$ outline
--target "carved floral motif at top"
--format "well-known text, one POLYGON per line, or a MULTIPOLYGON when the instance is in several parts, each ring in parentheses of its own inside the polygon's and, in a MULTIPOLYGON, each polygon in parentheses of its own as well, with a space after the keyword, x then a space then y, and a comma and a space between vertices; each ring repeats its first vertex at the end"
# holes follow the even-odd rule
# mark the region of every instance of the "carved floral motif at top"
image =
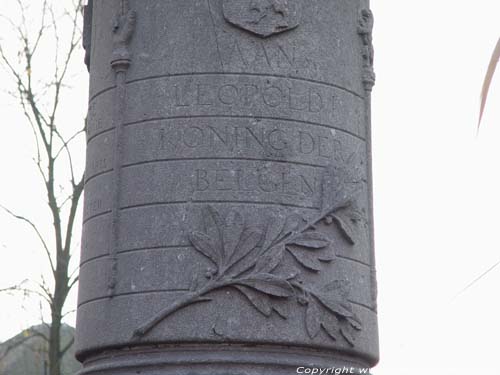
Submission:
POLYGON ((224 0, 223 5, 223 10, 224 16, 229 23, 263 38, 289 30, 296 28, 299 24, 300 18, 300 5, 298 0, 224 0))
POLYGON ((224 217, 212 206, 205 207, 202 212, 203 228, 192 232, 189 237, 194 248, 213 264, 202 277, 195 276, 188 292, 133 332, 136 339, 144 336, 168 316, 192 304, 212 301, 208 294, 216 290, 230 287, 240 292, 257 311, 268 318, 274 313, 286 320, 287 311, 282 304, 293 300, 304 310, 306 330, 312 340, 323 330, 333 341, 342 339, 353 347, 357 331, 362 330, 362 325, 356 316, 348 299, 349 283, 343 280, 336 280, 320 287, 308 284, 301 279, 299 270, 286 265, 285 259, 294 260, 298 267, 317 274, 323 271, 326 265, 335 260, 335 252, 330 239, 321 231, 317 229, 319 223, 336 226, 346 241, 352 245, 356 243, 358 222, 363 221, 363 215, 356 207, 356 197, 363 180, 355 175, 354 156, 338 164, 344 166, 333 166, 326 169, 323 182, 323 198, 322 207, 317 215, 308 219, 293 213, 283 220, 270 216, 264 226, 250 225, 240 213, 232 210, 224 217))
POLYGON ((137 14, 135 11, 130 9, 128 0, 122 0, 121 5, 121 10, 114 20, 112 25, 113 35, 113 51, 112 64, 117 63, 117 64, 126 63, 130 60, 130 53, 128 47, 136 28, 137 14))
POLYGON ((92 32, 93 5, 93 0, 88 0, 88 4, 84 6, 83 11, 84 20, 83 24, 82 41, 82 45, 84 49, 85 53, 84 62, 87 68, 90 73, 91 52, 92 44, 91 46, 92 32))
POLYGON ((374 53, 372 31, 373 33, 374 19, 371 9, 364 8, 359 11, 358 28, 358 33, 361 37, 363 45, 363 82, 366 90, 370 92, 375 83, 375 74, 373 66, 374 60, 374 53))

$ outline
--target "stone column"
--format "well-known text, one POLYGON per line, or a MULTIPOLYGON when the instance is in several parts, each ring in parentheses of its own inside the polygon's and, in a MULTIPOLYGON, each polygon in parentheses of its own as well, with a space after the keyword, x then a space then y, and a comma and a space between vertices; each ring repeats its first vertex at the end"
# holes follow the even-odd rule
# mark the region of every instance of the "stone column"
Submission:
POLYGON ((84 365, 81 375, 112 374, 273 375, 307 373, 311 367, 357 371, 371 367, 378 361, 376 286, 374 266, 370 149, 370 96, 373 83, 372 15, 366 0, 90 0, 86 9, 84 39, 90 78, 87 164, 77 332, 77 357, 84 365))

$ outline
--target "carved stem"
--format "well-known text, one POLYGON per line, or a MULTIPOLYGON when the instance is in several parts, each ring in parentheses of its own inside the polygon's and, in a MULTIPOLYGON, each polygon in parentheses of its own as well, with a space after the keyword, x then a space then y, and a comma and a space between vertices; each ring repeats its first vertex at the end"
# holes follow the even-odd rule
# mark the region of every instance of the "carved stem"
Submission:
POLYGON ((140 338, 145 335, 166 318, 179 310, 192 304, 212 301, 208 298, 203 298, 205 295, 215 290, 232 284, 233 280, 227 281, 221 281, 213 280, 199 290, 188 294, 184 297, 178 300, 170 306, 160 311, 158 314, 134 331, 133 338, 140 338))

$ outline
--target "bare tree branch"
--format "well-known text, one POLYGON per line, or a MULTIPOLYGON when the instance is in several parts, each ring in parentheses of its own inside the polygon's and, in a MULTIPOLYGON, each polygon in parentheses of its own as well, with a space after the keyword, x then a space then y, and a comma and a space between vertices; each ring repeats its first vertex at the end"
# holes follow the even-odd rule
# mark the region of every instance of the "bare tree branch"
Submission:
POLYGON ((489 93, 490 86, 494 76, 496 69, 498 63, 500 59, 500 38, 499 38, 490 60, 490 62, 486 74, 481 92, 481 100, 479 118, 478 125, 478 129, 481 124, 489 93))
POLYGON ((36 225, 29 219, 23 216, 14 213, 2 205, 0 205, 0 209, 1 208, 7 213, 16 219, 24 222, 28 224, 36 234, 40 241, 42 245, 48 259, 52 272, 55 272, 55 269, 51 254, 48 246, 44 238, 36 225))

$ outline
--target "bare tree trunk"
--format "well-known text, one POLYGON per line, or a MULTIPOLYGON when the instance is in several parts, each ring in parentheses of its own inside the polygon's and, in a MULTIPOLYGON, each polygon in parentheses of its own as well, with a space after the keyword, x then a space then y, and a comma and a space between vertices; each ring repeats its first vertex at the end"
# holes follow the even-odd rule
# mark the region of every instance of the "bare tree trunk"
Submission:
POLYGON ((59 355, 61 346, 60 342, 61 338, 60 334, 61 330, 61 311, 59 311, 55 307, 52 312, 51 321, 50 332, 49 351, 48 355, 49 359, 49 375, 61 375, 60 360, 59 355))

